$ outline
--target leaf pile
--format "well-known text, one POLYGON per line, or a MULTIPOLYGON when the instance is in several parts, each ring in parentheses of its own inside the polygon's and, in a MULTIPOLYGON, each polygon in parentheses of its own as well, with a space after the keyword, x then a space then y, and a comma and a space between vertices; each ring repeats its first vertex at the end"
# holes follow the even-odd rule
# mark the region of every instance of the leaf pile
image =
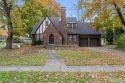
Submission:
POLYGON ((93 51, 83 48, 66 48, 65 51, 63 48, 63 50, 61 49, 55 50, 55 53, 60 56, 61 56, 61 58, 65 61, 66 65, 75 66, 87 66, 102 65, 100 66, 104 65, 106 65, 115 66, 113 65, 121 66, 125 65, 125 57, 116 55, 117 54, 109 53, 110 52, 106 53, 102 52, 97 52, 93 51))
POLYGON ((38 46, 33 46, 35 47, 29 47, 17 49, 5 50, 7 49, 1 50, 0 51, 0 57, 1 61, 0 59, 0 65, 44 65, 46 61, 46 58, 44 49, 43 49, 38 46))

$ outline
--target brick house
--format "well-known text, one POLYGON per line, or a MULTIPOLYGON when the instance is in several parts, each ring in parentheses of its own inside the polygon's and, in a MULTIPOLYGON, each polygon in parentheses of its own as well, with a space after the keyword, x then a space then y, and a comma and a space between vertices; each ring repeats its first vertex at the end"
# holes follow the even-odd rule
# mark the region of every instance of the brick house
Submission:
POLYGON ((100 32, 96 32, 96 30, 94 30, 90 27, 88 23, 82 22, 78 22, 76 17, 66 17, 66 9, 67 8, 63 7, 61 9, 61 17, 52 17, 46 16, 45 18, 41 19, 39 23, 35 25, 32 31, 32 36, 33 40, 42 40, 43 42, 44 43, 48 45, 51 44, 53 44, 57 46, 70 45, 75 46, 86 47, 91 46, 89 47, 97 46, 101 46, 101 34, 100 32))

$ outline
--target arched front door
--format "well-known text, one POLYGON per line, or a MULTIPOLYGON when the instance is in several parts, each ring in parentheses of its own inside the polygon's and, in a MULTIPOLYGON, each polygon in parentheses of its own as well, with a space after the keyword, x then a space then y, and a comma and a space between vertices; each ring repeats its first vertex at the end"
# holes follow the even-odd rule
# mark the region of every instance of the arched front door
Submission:
POLYGON ((51 34, 49 36, 49 44, 54 44, 54 36, 55 35, 51 34))

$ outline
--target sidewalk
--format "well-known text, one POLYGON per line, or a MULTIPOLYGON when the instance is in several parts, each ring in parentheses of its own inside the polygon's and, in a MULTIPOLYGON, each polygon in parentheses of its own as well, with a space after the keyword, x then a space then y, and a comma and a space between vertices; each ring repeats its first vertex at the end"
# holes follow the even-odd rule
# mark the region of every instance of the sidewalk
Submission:
POLYGON ((15 71, 21 72, 26 71, 31 72, 29 71, 33 71, 48 72, 114 72, 121 71, 125 71, 125 66, 120 66, 122 67, 116 66, 67 66, 63 67, 65 66, 59 67, 53 67, 55 66, 51 67, 53 66, 49 67, 47 67, 43 66, 45 67, 39 66, 0 66, 0 72, 4 72, 15 71))
POLYGON ((66 66, 59 56, 57 56, 54 52, 53 54, 52 50, 47 50, 46 53, 47 57, 47 61, 45 65, 42 69, 44 71, 62 71, 62 69, 66 68, 66 66))
POLYGON ((0 72, 6 71, 4 72, 13 71, 33 71, 48 72, 114 72, 121 71, 125 71, 125 66, 66 66, 59 56, 55 55, 51 50, 47 50, 46 52, 47 56, 48 60, 47 58, 47 64, 46 62, 45 66, 0 66, 0 72))

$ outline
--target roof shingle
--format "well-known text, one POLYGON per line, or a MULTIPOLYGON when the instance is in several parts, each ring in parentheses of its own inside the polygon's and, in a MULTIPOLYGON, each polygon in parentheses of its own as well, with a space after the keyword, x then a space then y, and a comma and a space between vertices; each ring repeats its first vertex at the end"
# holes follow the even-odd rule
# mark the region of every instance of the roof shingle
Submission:
POLYGON ((74 29, 70 29, 72 28, 68 29, 68 34, 98 34, 98 35, 102 33, 95 31, 97 30, 92 29, 88 23, 82 22, 78 22, 78 27, 74 29))
MULTIPOLYGON (((78 22, 76 17, 67 17, 66 19, 66 23, 73 22, 78 23, 78 27, 74 29, 69 28, 71 29, 68 28, 68 34, 96 34, 100 35, 102 33, 95 31, 97 30, 92 29, 88 23, 82 22, 78 22)), ((59 17, 52 17, 50 18, 53 23, 58 30, 60 31, 59 21, 59 17)), ((39 23, 35 25, 32 31, 32 34, 36 34, 35 33, 39 27, 42 23, 44 19, 42 18, 39 23)))

